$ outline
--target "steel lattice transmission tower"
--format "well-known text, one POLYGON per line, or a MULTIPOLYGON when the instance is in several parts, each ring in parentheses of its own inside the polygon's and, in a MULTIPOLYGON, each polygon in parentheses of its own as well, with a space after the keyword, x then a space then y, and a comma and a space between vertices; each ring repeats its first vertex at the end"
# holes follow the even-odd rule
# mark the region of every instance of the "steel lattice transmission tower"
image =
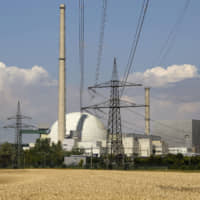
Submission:
POLYGON ((111 83, 110 99, 109 106, 110 106, 109 111, 108 122, 107 139, 106 144, 107 154, 111 153, 110 154, 115 156, 120 155, 121 155, 125 152, 123 151, 122 136, 121 118, 120 109, 120 103, 119 88, 120 82, 118 79, 117 69, 116 58, 114 58, 114 62, 113 69, 112 78, 110 83, 111 83))
POLYGON ((22 137, 21 130, 25 128, 32 128, 35 126, 25 124, 23 123, 22 122, 23 119, 31 119, 30 117, 22 115, 21 112, 20 103, 18 100, 17 108, 17 112, 15 116, 12 116, 8 118, 8 120, 12 120, 14 119, 16 120, 15 124, 11 125, 4 126, 4 128, 14 128, 15 130, 15 154, 14 167, 16 168, 20 168, 21 166, 21 161, 22 143, 22 137))
POLYGON ((142 86, 141 84, 137 84, 133 83, 125 82, 118 80, 117 66, 116 59, 115 57, 114 60, 112 76, 111 80, 107 82, 94 85, 94 86, 89 87, 87 88, 95 93, 96 93, 96 89, 99 88, 99 89, 104 88, 110 88, 110 98, 104 102, 90 106, 85 107, 81 108, 85 110, 92 109, 102 111, 101 109, 109 109, 108 116, 107 138, 106 143, 106 149, 107 159, 109 154, 111 155, 111 163, 114 156, 114 158, 115 158, 120 155, 124 154, 122 138, 121 114, 120 111, 121 108, 136 107, 145 107, 145 105, 138 105, 132 102, 128 102, 121 99, 120 96, 120 88, 136 86, 142 86))

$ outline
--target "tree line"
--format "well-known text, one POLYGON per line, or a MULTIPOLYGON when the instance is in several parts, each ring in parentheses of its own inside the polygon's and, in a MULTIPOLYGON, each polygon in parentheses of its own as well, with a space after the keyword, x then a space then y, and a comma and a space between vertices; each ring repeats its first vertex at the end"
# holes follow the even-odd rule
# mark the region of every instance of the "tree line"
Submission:
MULTIPOLYGON (((169 169, 192 170, 200 170, 200 156, 191 156, 193 157, 184 156, 180 154, 175 155, 171 154, 159 156, 153 155, 149 157, 142 158, 135 155, 131 157, 123 157, 123 166, 116 165, 115 163, 110 165, 106 165, 106 159, 111 159, 104 156, 98 157, 87 157, 85 166, 79 165, 75 168, 82 168, 107 169, 105 168, 114 169, 160 169, 169 169)), ((21 158, 21 168, 64 168, 66 167, 63 162, 65 156, 76 155, 80 155, 85 152, 81 149, 74 149, 71 151, 64 151, 62 148, 61 143, 51 144, 49 139, 37 139, 35 146, 26 151, 22 149, 21 158)), ((15 146, 9 143, 5 143, 0 146, 0 168, 13 168, 13 164, 16 156, 15 151, 15 146)), ((112 158, 114 160, 118 159, 112 158)))
MULTIPOLYGON (((60 168, 65 167, 63 164, 64 157, 67 156, 74 155, 78 155, 82 153, 82 151, 78 149, 68 152, 63 150, 60 142, 59 141, 56 145, 55 143, 50 144, 50 139, 37 139, 34 147, 30 148, 29 150, 25 150, 21 149, 21 168, 60 168)), ((3 143, 0 147, 0 168, 13 168, 14 166, 14 162, 16 158, 15 149, 15 145, 5 142, 7 143, 3 143)))

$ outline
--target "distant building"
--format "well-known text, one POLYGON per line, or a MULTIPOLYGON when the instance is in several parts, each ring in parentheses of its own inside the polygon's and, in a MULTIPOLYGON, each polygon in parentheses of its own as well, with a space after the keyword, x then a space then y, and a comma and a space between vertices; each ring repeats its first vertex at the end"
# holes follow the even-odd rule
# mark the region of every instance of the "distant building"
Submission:
POLYGON ((152 143, 152 151, 154 155, 163 155, 168 154, 168 147, 167 143, 161 140, 153 140, 152 143))
POLYGON ((157 120, 153 125, 152 129, 152 133, 155 135, 161 136, 164 141, 169 145, 169 149, 171 147, 185 147, 190 151, 197 153, 200 153, 200 120, 157 120))
POLYGON ((166 144, 162 141, 160 136, 150 135, 148 136, 144 134, 137 134, 131 133, 129 134, 125 134, 123 141, 124 153, 128 156, 134 156, 147 157, 151 156, 154 152, 155 149, 155 155, 167 154, 167 148, 166 144))
POLYGON ((152 155, 152 138, 150 137, 146 138, 148 137, 144 138, 146 137, 142 138, 140 138, 138 139, 139 143, 139 156, 142 157, 148 157, 152 155))
MULTIPOLYGON (((84 155, 89 157, 92 153, 95 156, 100 156, 106 153, 106 148, 107 150, 106 144, 107 132, 104 126, 100 120, 96 117, 90 114, 86 113, 74 112, 76 113, 70 113, 66 115, 66 131, 65 136, 62 142, 63 149, 67 151, 71 151, 72 149, 79 148, 84 150, 84 155)), ((150 135, 130 133, 123 133, 123 137, 122 141, 123 143, 124 153, 128 156, 136 156, 147 157, 152 155, 152 154, 156 155, 160 155, 167 154, 167 146, 163 139, 162 134, 156 136, 159 131, 155 131, 155 135, 150 135)), ((42 138, 50 138, 51 142, 58 143, 58 122, 56 121, 51 127, 49 134, 45 135, 41 135, 42 138)), ((186 137, 188 146, 190 146, 190 135, 188 134, 184 136, 186 137)))
POLYGON ((186 147, 169 147, 168 150, 170 154, 183 154, 184 155, 188 153, 188 148, 186 147))
POLYGON ((124 137, 123 140, 124 153, 128 156, 138 155, 139 151, 139 143, 137 138, 133 136, 128 136, 130 137, 124 137))
MULTIPOLYGON (((101 143, 106 140, 106 130, 102 122, 96 117, 95 116, 88 113, 75 112, 73 113, 66 114, 66 132, 63 141, 62 140, 63 149, 67 151, 71 151, 73 148, 77 148, 84 149, 85 156, 86 155, 90 155, 92 150, 94 155, 96 155, 100 156, 101 152, 101 143)), ((57 143, 58 141, 58 121, 57 121, 55 122, 54 122, 50 129, 50 133, 47 135, 42 135, 41 138, 50 138, 52 144, 53 143, 57 143)))
MULTIPOLYGON (((102 122, 96 117, 95 116, 88 113, 83 112, 83 113, 78 112, 74 112, 72 113, 66 114, 66 129, 65 138, 72 138, 76 140, 75 142, 91 142, 91 144, 98 141, 105 140, 106 138, 106 130, 102 122)), ((57 121, 55 122, 54 122, 50 129, 50 133, 46 136, 51 139, 51 142, 57 143, 58 141, 58 121, 57 121)))

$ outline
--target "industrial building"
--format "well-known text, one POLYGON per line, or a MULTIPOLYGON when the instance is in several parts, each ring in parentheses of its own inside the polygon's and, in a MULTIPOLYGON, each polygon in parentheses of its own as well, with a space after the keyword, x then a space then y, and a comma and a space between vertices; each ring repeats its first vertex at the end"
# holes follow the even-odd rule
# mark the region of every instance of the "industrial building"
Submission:
MULTIPOLYGON (((80 148, 84 149, 86 153, 90 154, 92 147, 94 155, 95 154, 100 154, 100 149, 101 141, 105 141, 106 139, 106 130, 104 126, 100 120, 96 117, 88 113, 74 112, 75 113, 70 113, 66 115, 66 130, 62 144, 64 149, 69 151, 73 148, 80 148)), ((46 136, 41 136, 43 137, 47 137, 51 139, 51 142, 57 143, 58 141, 58 121, 55 121, 51 128, 50 134, 46 136)))
POLYGON ((168 153, 168 149, 166 143, 162 141, 161 137, 159 136, 152 135, 148 135, 129 133, 131 134, 125 134, 125 136, 123 138, 124 153, 128 156, 133 156, 148 157, 152 155, 152 154, 159 155, 167 154, 168 153))
POLYGON ((153 128, 152 132, 156 135, 160 136, 168 145, 170 149, 172 147, 177 148, 187 148, 188 153, 189 152, 200 153, 200 120, 159 120, 154 123, 152 128, 153 128))
POLYGON ((168 144, 164 141, 160 139, 156 140, 157 139, 153 140, 152 141, 152 148, 153 154, 158 155, 164 155, 169 153, 168 144))
POLYGON ((179 154, 187 155, 189 153, 187 147, 169 147, 168 150, 170 154, 176 154, 174 155, 179 154))
MULTIPOLYGON (((86 113, 74 112, 75 113, 70 113, 66 115, 66 131, 64 139, 62 143, 64 150, 70 151, 74 148, 84 149, 85 155, 90 156, 92 152, 92 154, 98 156, 105 152, 106 146, 106 135, 107 133, 105 128, 101 121, 96 117, 90 114, 86 113)), ((160 136, 149 135, 141 134, 129 133, 124 134, 122 139, 123 143, 124 153, 128 156, 137 156, 146 157, 150 156, 154 153, 155 155, 159 155, 167 153, 166 147, 160 136)), ((47 137, 51 139, 51 142, 58 143, 58 123, 57 121, 52 124, 50 133, 47 135, 41 137, 47 137)))

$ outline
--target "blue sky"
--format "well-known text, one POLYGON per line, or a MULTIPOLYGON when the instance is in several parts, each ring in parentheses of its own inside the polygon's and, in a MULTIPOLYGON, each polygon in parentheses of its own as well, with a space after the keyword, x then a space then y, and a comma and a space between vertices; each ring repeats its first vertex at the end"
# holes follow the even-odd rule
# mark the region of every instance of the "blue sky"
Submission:
MULTIPOLYGON (((78 49, 78 1, 72 0, 64 1, 46 0, 24 1, 26 0, 13 1, 9 0, 5 1, 1 0, 0 15, 0 22, 1 26, 0 33, 0 60, 9 66, 13 65, 25 68, 30 68, 34 65, 39 65, 44 67, 51 75, 57 79, 58 57, 59 23, 59 3, 66 3, 67 8, 66 12, 67 28, 67 54, 68 84, 78 84, 79 80, 78 49)), ((138 16, 142 1, 130 0, 123 1, 121 0, 109 0, 107 21, 105 33, 105 41, 102 66, 101 71, 101 80, 107 80, 110 76, 113 57, 116 56, 118 60, 119 72, 123 74, 124 67, 127 63, 130 46, 133 38, 138 16)), ((155 0, 151 0, 149 8, 145 22, 134 65, 136 71, 143 71, 158 64, 157 62, 160 49, 168 34, 177 19, 180 12, 185 4, 185 0, 171 0, 165 1, 155 0)), ((173 64, 183 64, 187 63, 194 64, 199 68, 199 49, 200 44, 199 40, 200 30, 198 23, 200 20, 199 10, 200 2, 196 0, 192 0, 188 10, 181 25, 172 49, 162 65, 167 66, 173 64)), ((101 1, 97 0, 85 0, 85 13, 86 17, 85 22, 86 64, 85 77, 88 83, 93 83, 96 64, 97 48, 99 33, 101 9, 101 1)))
MULTIPOLYGON (((0 124, 5 124, 6 117, 11 115, 16 112, 17 99, 21 100, 23 113, 33 118, 33 123, 45 123, 52 124, 57 118, 57 90, 59 45, 59 4, 66 3, 66 9, 67 85, 67 112, 79 111, 79 89, 80 73, 78 49, 78 0, 36 0, 32 1, 22 0, 15 1, 7 0, 0 0, 0 111, 0 124)), ((129 76, 131 81, 140 80, 146 78, 145 83, 153 85, 151 92, 151 119, 188 119, 200 117, 200 96, 197 91, 200 84, 199 63, 200 41, 200 29, 199 25, 200 17, 199 11, 200 5, 200 1, 196 0, 191 0, 189 7, 185 15, 182 23, 178 30, 176 39, 173 44, 170 52, 161 64, 161 68, 156 68, 159 63, 159 53, 163 44, 181 12, 185 4, 186 0, 150 0, 150 4, 145 21, 144 26, 136 54, 134 65, 134 70, 140 74, 129 76)), ((100 81, 108 80, 111 76, 113 57, 117 57, 119 75, 122 76, 128 60, 129 51, 132 43, 142 2, 138 0, 108 0, 108 8, 103 56, 100 72, 100 81)), ((85 87, 94 83, 97 58, 97 49, 99 37, 101 10, 102 1, 98 0, 85 0, 85 52, 86 56, 85 71, 85 87)), ((126 98, 142 103, 144 99, 143 91, 134 91, 129 89, 126 94, 126 98)), ((133 114, 125 112, 125 119, 135 121, 133 114)), ((84 101, 86 105, 91 104, 89 97, 85 96, 84 101)), ((145 121, 140 119, 142 127, 145 121)))

